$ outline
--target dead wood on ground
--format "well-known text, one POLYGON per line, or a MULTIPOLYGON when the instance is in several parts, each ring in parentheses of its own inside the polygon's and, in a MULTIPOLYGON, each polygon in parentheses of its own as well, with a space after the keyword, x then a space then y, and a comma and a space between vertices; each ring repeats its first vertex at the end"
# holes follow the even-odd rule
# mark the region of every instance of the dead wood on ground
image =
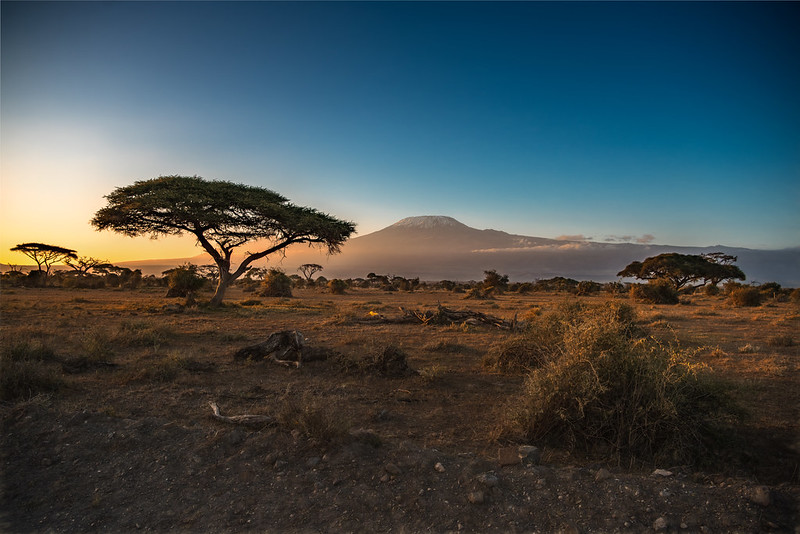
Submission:
POLYGON ((234 353, 233 358, 237 360, 259 361, 268 357, 276 363, 287 366, 300 368, 303 362, 324 360, 338 353, 330 349, 318 347, 310 347, 302 333, 296 330, 285 330, 272 333, 266 341, 240 349, 234 353))
POLYGON ((400 308, 402 316, 394 318, 389 318, 382 315, 377 315, 358 321, 359 324, 413 324, 417 323, 425 325, 445 325, 456 324, 487 325, 506 330, 516 330, 519 325, 515 316, 512 321, 471 310, 453 310, 438 304, 437 310, 427 310, 423 311, 400 308))
POLYGON ((251 425, 260 425, 273 424, 276 420, 272 417, 263 415, 243 415, 225 416, 221 415, 218 405, 214 402, 210 402, 209 404, 212 410, 212 416, 216 419, 230 424, 251 425))

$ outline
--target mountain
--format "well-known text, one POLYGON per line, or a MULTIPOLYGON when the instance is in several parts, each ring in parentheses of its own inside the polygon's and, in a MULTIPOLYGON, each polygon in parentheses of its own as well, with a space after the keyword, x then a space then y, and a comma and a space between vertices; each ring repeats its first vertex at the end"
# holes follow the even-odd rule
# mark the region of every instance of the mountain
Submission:
POLYGON ((678 247, 665 245, 572 241, 517 235, 490 229, 478 230, 447 216, 420 216, 405 218, 381 230, 349 240, 342 248, 341 254, 329 257, 306 248, 291 250, 279 266, 292 273, 301 263, 318 263, 324 266, 323 275, 327 277, 365 277, 367 273, 390 274, 425 280, 479 280, 483 278, 483 271, 493 269, 510 276, 510 280, 523 281, 562 276, 583 280, 610 281, 617 279, 616 273, 633 261, 668 252, 698 254, 719 251, 739 257, 737 264, 747 275, 749 281, 776 281, 786 286, 800 286, 800 248, 767 251, 720 246, 708 247, 678 247))
MULTIPOLYGON (((278 267, 290 274, 296 273, 299 264, 316 263, 325 267, 320 274, 328 278, 366 277, 367 273, 388 274, 433 281, 448 279, 462 281, 483 279, 483 271, 494 269, 509 276, 512 281, 527 281, 562 276, 580 280, 611 281, 617 279, 616 273, 633 261, 668 252, 698 254, 719 251, 738 257, 737 265, 744 271, 750 281, 764 282, 775 281, 787 287, 800 287, 800 247, 780 250, 759 250, 721 246, 705 247, 678 247, 666 245, 569 241, 518 235, 490 229, 478 230, 447 216, 421 216, 405 218, 381 230, 351 239, 343 246, 340 254, 329 256, 317 249, 301 246, 290 247, 285 257, 274 256, 257 265, 278 267)), ((186 261, 201 264, 212 263, 208 255, 202 254, 193 258, 124 263, 123 265, 155 274, 186 261)))

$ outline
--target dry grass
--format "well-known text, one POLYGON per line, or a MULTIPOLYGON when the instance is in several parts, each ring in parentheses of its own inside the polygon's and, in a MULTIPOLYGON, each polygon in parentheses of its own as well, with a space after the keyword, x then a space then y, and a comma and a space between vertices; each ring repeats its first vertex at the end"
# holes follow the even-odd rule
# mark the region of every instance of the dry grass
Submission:
MULTIPOLYGON (((497 449, 492 437, 497 421, 503 416, 507 400, 523 391, 528 362, 507 374, 502 352, 515 353, 514 343, 534 333, 513 334, 487 327, 468 325, 362 325, 355 320, 372 311, 388 316, 400 316, 399 309, 465 308, 510 319, 515 315, 545 332, 574 321, 586 307, 631 305, 639 318, 634 324, 667 345, 677 340, 717 374, 739 385, 732 394, 753 416, 745 423, 757 434, 800 433, 795 409, 800 403, 800 348, 797 343, 800 320, 797 305, 789 302, 755 308, 731 307, 722 296, 691 295, 688 306, 639 304, 626 297, 599 295, 569 300, 561 293, 503 294, 488 300, 462 300, 463 294, 444 291, 389 292, 350 288, 345 295, 332 295, 319 289, 294 290, 292 299, 261 297, 259 305, 238 287, 230 292, 229 301, 238 304, 215 310, 200 307, 177 313, 168 311, 163 288, 132 291, 43 289, 5 292, 0 297, 0 329, 4 350, 20 339, 32 344, 28 354, 36 354, 35 346, 48 347, 60 359, 87 357, 114 362, 115 368, 93 368, 73 375, 62 372, 58 362, 47 357, 3 358, 3 365, 24 360, 31 369, 44 370, 42 387, 29 385, 13 402, 47 392, 59 410, 84 409, 116 413, 119 417, 159 416, 180 422, 203 420, 208 400, 223 400, 233 413, 247 413, 255 404, 270 416, 285 412, 286 427, 322 440, 334 439, 354 423, 373 426, 385 439, 411 439, 442 450, 488 454, 497 449), (333 349, 355 361, 376 357, 385 346, 399 346, 418 375, 387 379, 372 373, 344 373, 337 362, 311 362, 298 371, 265 363, 238 365, 230 357, 237 348, 264 340, 272 331, 296 329, 304 333, 311 345, 333 349), (553 313, 561 314, 559 321, 546 325, 553 313), (375 420, 384 411, 392 416, 375 420), (286 398, 286 387, 295 393, 286 398)), ((767 458, 771 454, 765 450, 757 456, 767 458)))

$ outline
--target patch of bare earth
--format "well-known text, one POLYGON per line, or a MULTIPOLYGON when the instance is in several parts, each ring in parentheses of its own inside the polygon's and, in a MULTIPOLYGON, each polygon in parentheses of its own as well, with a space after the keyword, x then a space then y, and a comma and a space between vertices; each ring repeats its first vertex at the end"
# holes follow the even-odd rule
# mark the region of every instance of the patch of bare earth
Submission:
MULTIPOLYGON (((376 314, 394 318, 407 309, 466 308, 510 320, 536 306, 545 310, 568 298, 559 294, 505 295, 489 300, 466 300, 450 292, 387 293, 375 290, 352 290, 343 296, 302 289, 291 299, 259 298, 260 302, 217 309, 180 309, 158 289, 135 292, 19 289, 2 293, 2 345, 36 339, 52 347, 58 359, 42 363, 64 379, 59 392, 2 404, 0 530, 14 532, 156 531, 363 532, 650 532, 796 532, 798 521, 798 437, 800 313, 788 303, 771 303, 756 309, 728 308, 721 298, 693 297, 683 306, 636 306, 643 325, 657 335, 700 350, 697 356, 737 384, 736 394, 751 414, 742 430, 742 456, 712 472, 697 472, 686 466, 621 466, 602 458, 585 458, 539 444, 499 443, 494 438, 503 407, 519 392, 523 377, 488 373, 480 363, 489 346, 510 334, 484 325, 363 324, 376 314), (310 345, 331 349, 342 356, 293 368, 269 362, 235 362, 231 354, 280 330, 301 330, 310 345), (391 378, 341 365, 377 353, 389 345, 401 349, 418 375, 391 378), (216 402, 224 416, 261 415, 272 419, 251 426, 214 419, 209 403, 216 402), (520 459, 518 445, 540 446, 542 450, 520 459), (794 335, 795 344, 775 342, 794 335)), ((253 296, 234 289, 228 302, 245 302, 253 296)))

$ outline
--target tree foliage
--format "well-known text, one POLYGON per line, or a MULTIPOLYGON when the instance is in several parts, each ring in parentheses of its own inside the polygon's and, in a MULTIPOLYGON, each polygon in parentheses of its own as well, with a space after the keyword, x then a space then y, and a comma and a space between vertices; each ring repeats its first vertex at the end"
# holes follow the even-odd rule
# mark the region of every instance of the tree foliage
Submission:
POLYGON ((709 284, 715 285, 724 280, 736 279, 745 280, 745 275, 738 267, 732 264, 736 257, 717 253, 702 255, 691 255, 676 253, 667 253, 647 258, 642 262, 634 261, 616 275, 624 277, 632 277, 644 280, 666 280, 670 282, 675 290, 679 290, 688 284, 698 282, 702 285, 709 284))
POLYGON ((215 262, 220 274, 216 291, 211 303, 220 304, 229 285, 247 271, 253 262, 277 252, 283 253, 289 245, 303 243, 325 247, 329 253, 336 253, 355 230, 354 223, 340 220, 311 208, 295 206, 280 194, 267 189, 224 181, 206 180, 200 177, 164 176, 116 189, 105 197, 109 204, 97 212, 91 222, 98 230, 111 230, 131 237, 149 235, 154 239, 161 236, 191 234, 215 262), (248 252, 236 269, 232 267, 232 254, 236 248, 255 241, 265 242, 264 248, 257 252, 248 252))
POLYGON ((317 272, 323 270, 323 266, 316 264, 302 264, 298 269, 304 277, 306 281, 310 282, 312 280, 311 277, 317 272))
POLYGON ((42 266, 44 266, 45 277, 49 274, 51 266, 56 263, 78 258, 75 250, 65 248, 57 246, 39 243, 25 243, 19 244, 9 250, 21 252, 36 262, 39 271, 43 271, 42 266))

